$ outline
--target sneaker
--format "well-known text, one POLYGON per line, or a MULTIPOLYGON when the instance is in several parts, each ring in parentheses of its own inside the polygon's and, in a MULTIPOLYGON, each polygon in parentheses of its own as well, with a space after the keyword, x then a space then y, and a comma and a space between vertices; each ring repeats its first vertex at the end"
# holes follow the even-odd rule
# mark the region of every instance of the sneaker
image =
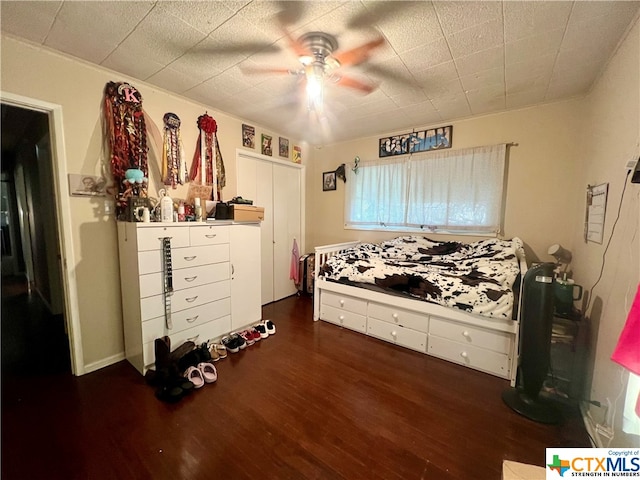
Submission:
POLYGON ((237 347, 241 350, 245 349, 247 347, 247 343, 243 337, 236 333, 231 333, 231 338, 235 340, 237 347))
POLYGON ((261 336, 259 332, 257 331, 255 327, 252 327, 248 329, 249 333, 251 334, 254 341, 256 342, 261 340, 261 336))
POLYGON ((227 357, 227 350, 225 346, 219 343, 215 343, 214 345, 213 343, 213 348, 219 356, 220 359, 223 359, 227 357))
POLYGON ((248 347, 249 346, 254 345, 255 341, 253 337, 253 334, 250 333, 249 330, 245 330, 238 333, 238 335, 244 339, 248 347))
POLYGON ((221 341, 222 345, 225 346, 227 351, 233 353, 237 353, 239 350, 239 345, 236 339, 229 336, 224 336, 221 341))
POLYGON ((264 323, 261 323, 254 326, 254 327, 257 331, 259 334, 261 338, 267 338, 269 334, 267 332, 266 327, 264 323))
POLYGON ((276 333, 276 328, 274 324, 271 320, 267 320, 264 322, 268 335, 272 335, 276 333))

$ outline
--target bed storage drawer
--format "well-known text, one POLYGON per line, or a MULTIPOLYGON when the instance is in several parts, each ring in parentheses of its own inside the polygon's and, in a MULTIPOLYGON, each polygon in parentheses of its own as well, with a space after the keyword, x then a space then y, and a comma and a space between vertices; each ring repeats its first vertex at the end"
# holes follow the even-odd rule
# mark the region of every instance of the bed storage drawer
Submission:
POLYGON ((354 297, 343 295, 331 292, 322 292, 322 305, 325 305, 333 307, 339 310, 342 310, 358 314, 364 316, 367 314, 367 302, 364 300, 358 299, 354 297))
POLYGON ((321 312, 320 319, 348 328, 364 333, 366 332, 366 317, 363 315, 355 313, 328 305, 323 303, 321 307, 321 312))
POLYGON ((429 319, 428 315, 424 315, 397 307, 384 305, 373 302, 370 302, 368 306, 368 317, 373 318, 426 333, 428 332, 429 319))
POLYGON ((428 343, 428 353, 435 356, 466 366, 505 378, 509 378, 510 373, 509 368, 509 359, 508 355, 488 350, 472 345, 465 344, 429 334, 428 343))
POLYGON ((387 322, 382 321, 369 317, 367 321, 367 333, 370 335, 392 343, 425 353, 426 354, 427 334, 387 322))
POLYGON ((430 321, 429 330, 429 334, 448 339, 467 345, 481 346, 481 347, 498 353, 509 354, 511 350, 513 335, 503 332, 487 330, 447 320, 443 320, 433 316, 430 321))

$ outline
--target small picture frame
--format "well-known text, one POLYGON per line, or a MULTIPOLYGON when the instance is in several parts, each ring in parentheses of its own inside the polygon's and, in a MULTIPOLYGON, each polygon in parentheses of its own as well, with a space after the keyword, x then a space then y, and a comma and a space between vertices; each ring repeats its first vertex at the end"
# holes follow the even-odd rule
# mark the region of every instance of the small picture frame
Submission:
POLYGON ((255 128, 252 126, 246 124, 242 124, 242 136, 243 146, 250 148, 255 148, 255 128))
POLYGON ((279 137, 279 156, 281 157, 288 158, 289 156, 289 141, 287 138, 279 137))
POLYGON ((323 175, 323 191, 331 191, 336 190, 337 187, 336 182, 336 174, 335 170, 330 172, 324 172, 323 175))
POLYGON ((90 197, 95 196, 106 196, 106 178, 92 175, 72 174, 68 174, 70 196, 90 197))
POLYGON ((261 152, 263 155, 272 156, 273 152, 272 151, 272 136, 268 135, 262 134, 261 152))

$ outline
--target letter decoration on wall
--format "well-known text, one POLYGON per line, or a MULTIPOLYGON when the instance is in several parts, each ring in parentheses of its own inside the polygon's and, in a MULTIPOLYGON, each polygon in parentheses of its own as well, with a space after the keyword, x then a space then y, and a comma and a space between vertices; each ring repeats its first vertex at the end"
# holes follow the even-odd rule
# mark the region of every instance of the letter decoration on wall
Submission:
POLYGON ((116 209, 117 216, 122 219, 126 214, 128 202, 131 197, 147 197, 147 175, 148 171, 147 158, 147 136, 145 119, 142 107, 142 97, 139 91, 130 84, 122 82, 108 82, 105 87, 104 96, 105 134, 109 148, 111 171, 115 185, 116 209))
POLYGON ((168 112, 164 115, 163 119, 164 125, 162 177, 164 185, 171 186, 175 189, 178 184, 182 185, 188 181, 186 161, 185 162, 184 151, 180 133, 181 120, 176 114, 168 112))
POLYGON ((452 126, 445 126, 421 131, 381 138, 379 141, 379 157, 384 157, 408 154, 438 149, 451 148, 452 144, 452 126))
POLYGON ((226 184, 226 178, 224 165, 217 138, 217 122, 206 113, 198 118, 197 124, 200 131, 190 171, 190 180, 198 184, 213 186, 217 196, 218 201, 222 200, 221 190, 226 184))

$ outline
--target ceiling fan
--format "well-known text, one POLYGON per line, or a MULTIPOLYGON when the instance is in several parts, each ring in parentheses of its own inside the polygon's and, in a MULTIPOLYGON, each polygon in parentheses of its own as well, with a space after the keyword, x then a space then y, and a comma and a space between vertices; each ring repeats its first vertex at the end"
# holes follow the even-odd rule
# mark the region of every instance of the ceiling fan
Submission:
POLYGON ((307 90, 308 109, 318 111, 322 110, 324 88, 325 82, 354 89, 366 94, 370 93, 376 89, 376 85, 367 81, 361 80, 344 73, 345 68, 363 63, 369 59, 373 51, 385 42, 384 38, 379 35, 367 42, 354 48, 343 50, 338 50, 338 42, 334 35, 318 31, 307 32, 295 40, 288 31, 283 28, 285 35, 290 47, 296 55, 301 66, 295 69, 279 68, 244 68, 245 72, 250 73, 258 72, 263 73, 281 73, 298 76, 307 90))

